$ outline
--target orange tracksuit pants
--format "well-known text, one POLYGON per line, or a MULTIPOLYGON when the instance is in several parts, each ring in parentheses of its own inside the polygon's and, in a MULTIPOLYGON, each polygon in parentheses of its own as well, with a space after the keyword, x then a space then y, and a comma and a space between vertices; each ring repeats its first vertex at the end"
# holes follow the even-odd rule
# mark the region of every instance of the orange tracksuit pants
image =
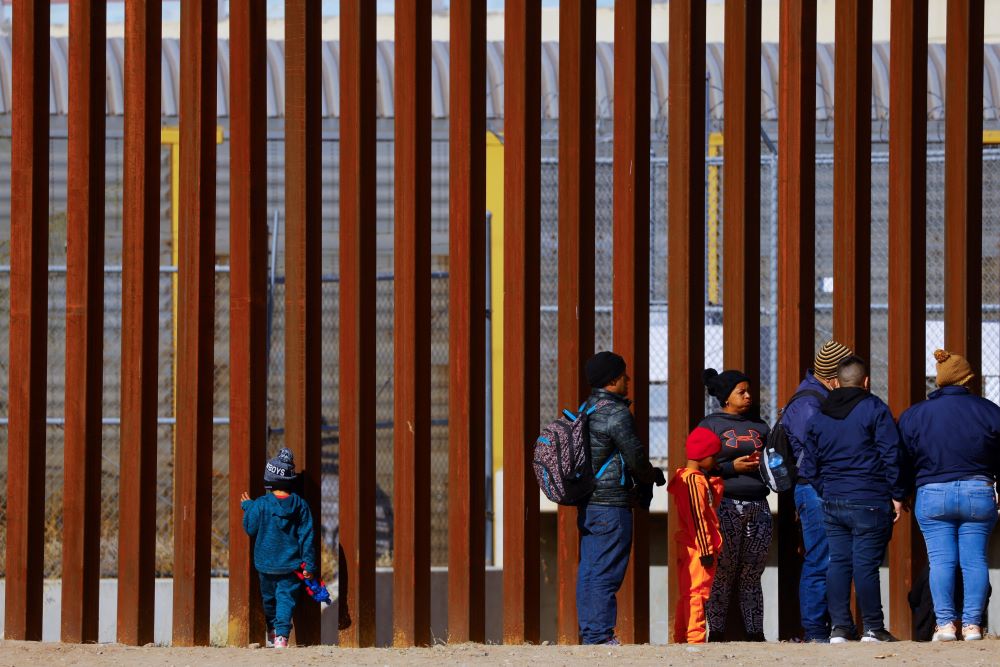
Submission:
POLYGON ((674 643, 705 643, 707 639, 706 606, 711 592, 716 566, 705 568, 700 561, 701 554, 698 548, 678 542, 676 567, 679 574, 679 583, 677 605, 674 615, 674 643))

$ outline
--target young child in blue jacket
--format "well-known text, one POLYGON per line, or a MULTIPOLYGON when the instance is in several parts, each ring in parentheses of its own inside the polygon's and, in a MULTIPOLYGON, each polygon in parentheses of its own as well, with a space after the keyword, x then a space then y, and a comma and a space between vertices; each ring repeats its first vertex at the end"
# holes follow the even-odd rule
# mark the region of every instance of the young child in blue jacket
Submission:
POLYGON ((311 578, 316 569, 316 559, 312 515, 306 502, 291 490, 296 477, 293 453, 284 447, 278 455, 267 462, 264 474, 264 487, 270 492, 254 500, 244 491, 241 497, 241 508, 244 512, 243 525, 248 535, 255 539, 254 550, 254 565, 258 572, 269 639, 275 648, 286 648, 292 625, 292 617, 302 585, 296 573, 305 562, 305 578, 311 578))

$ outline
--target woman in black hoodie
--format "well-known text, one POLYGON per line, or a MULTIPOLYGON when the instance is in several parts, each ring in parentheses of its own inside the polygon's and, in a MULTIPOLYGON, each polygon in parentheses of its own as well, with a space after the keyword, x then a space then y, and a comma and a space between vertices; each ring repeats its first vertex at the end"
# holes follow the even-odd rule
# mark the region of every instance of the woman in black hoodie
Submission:
POLYGON ((769 491, 759 475, 758 458, 769 433, 769 427, 755 415, 749 377, 737 370, 726 370, 720 373, 713 369, 706 369, 703 376, 708 393, 718 400, 721 409, 704 418, 699 425, 710 429, 720 437, 722 449, 717 457, 718 473, 724 480, 724 492, 719 514, 723 546, 707 610, 710 641, 725 641, 725 629, 731 591, 734 586, 738 589, 742 614, 748 641, 764 641, 763 626, 763 597, 761 581, 772 536, 772 520, 767 498, 769 491))

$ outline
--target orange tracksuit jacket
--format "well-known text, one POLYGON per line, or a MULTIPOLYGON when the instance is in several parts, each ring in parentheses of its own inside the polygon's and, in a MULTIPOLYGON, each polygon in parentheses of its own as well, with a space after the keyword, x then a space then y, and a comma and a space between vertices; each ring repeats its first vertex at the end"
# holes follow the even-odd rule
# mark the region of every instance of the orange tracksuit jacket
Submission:
POLYGON ((675 564, 679 575, 678 599, 674 617, 674 643, 704 643, 707 637, 705 607, 709 597, 716 568, 722 545, 722 540, 717 512, 723 493, 723 480, 717 477, 709 478, 703 472, 682 468, 677 470, 668 487, 673 499, 673 511, 677 517, 679 527, 674 536, 677 546, 677 560, 675 564), (715 559, 710 569, 703 566, 699 558, 711 554, 715 559))

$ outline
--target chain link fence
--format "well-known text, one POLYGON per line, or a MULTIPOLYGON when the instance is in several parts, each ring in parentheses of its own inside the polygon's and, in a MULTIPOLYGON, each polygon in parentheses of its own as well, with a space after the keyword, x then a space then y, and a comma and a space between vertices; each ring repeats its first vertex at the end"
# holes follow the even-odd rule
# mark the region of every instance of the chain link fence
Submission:
MULTIPOLYGON (((323 140, 322 429, 322 534, 325 574, 332 581, 336 562, 338 499, 339 310, 337 253, 339 226, 339 145, 334 131, 323 140)), ((63 400, 65 380, 65 137, 50 142, 50 263, 55 267, 49 278, 47 481, 45 575, 58 576, 61 569, 63 400)), ((392 564, 393 337, 393 142, 383 131, 377 146, 378 181, 377 358, 374 370, 378 390, 376 447, 377 473, 377 547, 380 565, 392 564)), ((121 280, 122 140, 112 137, 108 142, 106 198, 109 235, 105 283, 104 430, 102 513, 102 576, 115 576, 117 568, 120 362, 121 342, 121 280)), ((433 258, 432 303, 432 563, 447 563, 448 337, 448 199, 447 142, 436 137, 432 151, 433 258)), ((217 206, 220 265, 216 281, 212 570, 225 575, 228 555, 229 277, 225 266, 228 256, 228 143, 219 147, 217 206)), ((169 148, 161 153, 161 247, 159 369, 160 426, 158 432, 156 569, 159 576, 170 576, 173 566, 172 499, 173 395, 173 310, 169 148)), ((667 329, 667 166, 663 137, 654 141, 650 173, 650 452, 655 459, 666 458, 669 336, 667 329)), ((272 455, 284 444, 284 279, 283 213, 284 143, 277 136, 268 140, 268 218, 271 231, 268 388, 268 455, 272 455)), ((558 165, 552 140, 547 141, 541 168, 542 263, 540 353, 540 412, 543 423, 556 414, 557 342, 558 165)), ((1000 150, 984 153, 983 314, 983 372, 986 396, 1000 402, 1000 150)), ((761 409, 771 421, 775 414, 777 200, 776 157, 765 150, 761 162, 761 409)), ((872 158, 872 367, 874 392, 886 394, 888 160, 883 152, 872 158)), ((595 342, 598 350, 612 347, 613 215, 613 166, 603 144, 595 165, 595 342)), ((725 278, 722 229, 723 157, 709 157, 706 168, 706 366, 722 367, 721 283, 725 278)), ((927 251, 928 347, 943 344, 943 153, 931 152, 928 157, 927 251)), ((816 343, 822 343, 831 333, 832 243, 832 155, 819 155, 816 162, 816 266, 817 282, 816 343)), ((9 348, 9 269, 0 267, 0 420, 7 416, 7 367, 9 348)), ((6 466, 0 466, 0 577, 4 571, 6 466)), ((10 138, 0 136, 0 182, 10 171, 10 138)), ((9 226, 0 225, 0 265, 9 265, 9 226)), ((0 421, 0 460, 7 461, 6 429, 0 421)), ((0 220, 9 220, 9 200, 0 194, 0 220)))

